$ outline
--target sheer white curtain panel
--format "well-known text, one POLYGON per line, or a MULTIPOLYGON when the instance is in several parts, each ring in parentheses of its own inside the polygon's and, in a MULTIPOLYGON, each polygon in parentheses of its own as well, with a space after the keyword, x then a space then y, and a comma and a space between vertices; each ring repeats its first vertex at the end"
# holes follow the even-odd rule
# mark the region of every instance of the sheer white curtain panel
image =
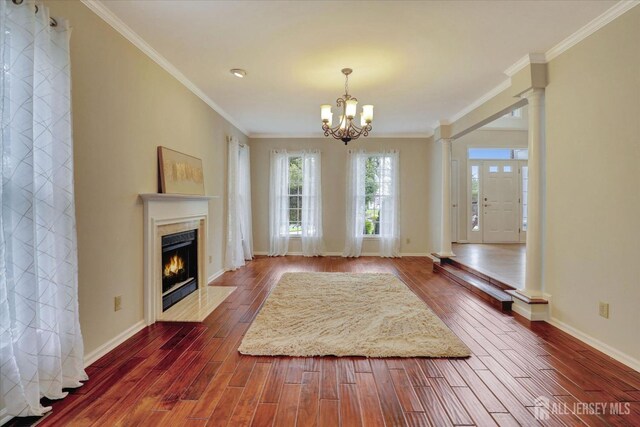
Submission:
POLYGON ((361 254, 365 221, 365 208, 366 188, 365 184, 366 174, 366 164, 367 154, 361 150, 349 150, 347 153, 347 167, 346 210, 346 227, 345 246, 342 257, 359 257, 361 254))
POLYGON ((269 256, 285 256, 288 250, 289 238, 289 160, 287 150, 272 150, 270 154, 270 176, 269 199, 269 235, 270 239, 269 256))
POLYGON ((73 174, 73 149, 71 125, 69 38, 70 34, 68 22, 56 17, 57 26, 50 26, 49 12, 42 2, 26 1, 19 4, 3 0, 0 4, 0 60, 2 64, 0 75, 0 118, 2 128, 0 142, 0 204, 0 395, 9 416, 41 416, 52 408, 41 406, 40 398, 59 399, 68 394, 62 389, 79 387, 86 378, 83 363, 83 341, 79 324, 77 247, 73 174))
POLYGON ((225 263, 225 270, 234 270, 245 265, 245 260, 251 260, 253 256, 251 205, 250 170, 250 154, 248 145, 240 144, 236 137, 230 137, 228 144, 228 202, 227 241, 225 263))
POLYGON ((322 202, 321 169, 321 153, 317 150, 305 151, 301 154, 302 159, 302 171, 303 175, 302 190, 301 241, 303 255, 309 257, 322 255, 323 249, 322 202))
POLYGON ((380 187, 379 237, 379 249, 381 257, 400 257, 400 194, 399 171, 399 152, 395 150, 391 150, 383 153, 380 158, 378 171, 380 187))

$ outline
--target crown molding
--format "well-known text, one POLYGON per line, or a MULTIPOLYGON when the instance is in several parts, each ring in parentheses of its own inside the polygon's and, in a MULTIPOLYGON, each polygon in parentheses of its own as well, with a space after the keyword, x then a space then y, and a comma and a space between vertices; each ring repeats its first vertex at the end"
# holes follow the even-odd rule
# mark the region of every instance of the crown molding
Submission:
MULTIPOLYGON (((258 133, 248 135, 250 139, 297 139, 295 138, 304 139, 323 139, 327 138, 321 133, 295 134, 280 134, 258 133)), ((425 133, 407 134, 393 134, 395 133, 370 135, 367 140, 383 138, 405 139, 416 138, 428 138, 433 136, 433 131, 425 133)))
POLYGON ((449 123, 453 123, 462 117, 469 113, 489 100, 497 95, 511 86, 511 79, 509 78, 501 83, 485 94, 451 117, 448 121, 449 123))
POLYGON ((529 53, 523 57, 503 72, 508 76, 511 77, 524 68, 528 65, 534 63, 547 63, 546 56, 544 53, 529 53))
POLYGON ((163 56, 149 45, 144 39, 135 32, 98 0, 81 0, 81 2, 140 50, 175 78, 210 107, 244 134, 248 136, 248 131, 218 105, 163 56))
POLYGON ((617 3, 602 14, 591 21, 574 33, 550 49, 545 54, 545 58, 546 62, 550 61, 584 39, 639 4, 639 0, 624 0, 617 3))
POLYGON ((622 0, 591 21, 544 53, 530 53, 524 56, 503 72, 510 78, 494 88, 459 112, 452 116, 448 121, 453 123, 479 106, 510 86, 512 76, 530 64, 535 63, 547 63, 567 50, 628 11, 640 4, 640 0, 622 0))

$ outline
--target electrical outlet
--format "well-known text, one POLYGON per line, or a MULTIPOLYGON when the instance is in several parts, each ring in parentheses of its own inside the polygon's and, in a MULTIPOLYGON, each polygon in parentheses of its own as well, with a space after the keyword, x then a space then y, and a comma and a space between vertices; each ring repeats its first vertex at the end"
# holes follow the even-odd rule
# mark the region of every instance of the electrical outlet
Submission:
POLYGON ((122 296, 116 296, 114 299, 114 311, 118 311, 122 309, 122 296))
POLYGON ((609 303, 603 302, 599 302, 599 315, 604 318, 608 319, 609 317, 609 303))
POLYGON ((207 258, 209 258, 209 263, 212 263, 212 256, 211 255, 207 258))

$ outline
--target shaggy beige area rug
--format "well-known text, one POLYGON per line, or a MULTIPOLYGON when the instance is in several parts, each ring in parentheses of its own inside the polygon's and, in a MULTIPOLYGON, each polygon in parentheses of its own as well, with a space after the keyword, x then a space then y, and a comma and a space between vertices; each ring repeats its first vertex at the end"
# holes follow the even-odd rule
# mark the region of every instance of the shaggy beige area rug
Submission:
POLYGON ((256 355, 319 356, 325 355, 381 357, 465 357, 470 355, 470 349, 400 280, 391 274, 332 273, 285 273, 273 290, 247 332, 238 350, 243 354, 256 355))

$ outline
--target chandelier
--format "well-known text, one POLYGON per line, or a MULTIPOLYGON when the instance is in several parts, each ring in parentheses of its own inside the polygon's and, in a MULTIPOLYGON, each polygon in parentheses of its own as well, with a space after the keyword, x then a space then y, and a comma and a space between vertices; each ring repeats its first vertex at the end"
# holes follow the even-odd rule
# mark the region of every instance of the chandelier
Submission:
POLYGON ((349 95, 348 87, 348 79, 353 70, 349 68, 345 68, 341 70, 345 77, 345 94, 341 97, 337 99, 336 104, 338 108, 342 107, 342 113, 340 116, 339 123, 334 127, 332 127, 333 115, 330 104, 321 105, 321 110, 322 128, 326 137, 331 136, 336 139, 342 140, 345 144, 362 136, 367 136, 372 129, 371 125, 373 117, 373 105, 363 105, 360 117, 360 127, 353 122, 356 116, 358 99, 349 95))

